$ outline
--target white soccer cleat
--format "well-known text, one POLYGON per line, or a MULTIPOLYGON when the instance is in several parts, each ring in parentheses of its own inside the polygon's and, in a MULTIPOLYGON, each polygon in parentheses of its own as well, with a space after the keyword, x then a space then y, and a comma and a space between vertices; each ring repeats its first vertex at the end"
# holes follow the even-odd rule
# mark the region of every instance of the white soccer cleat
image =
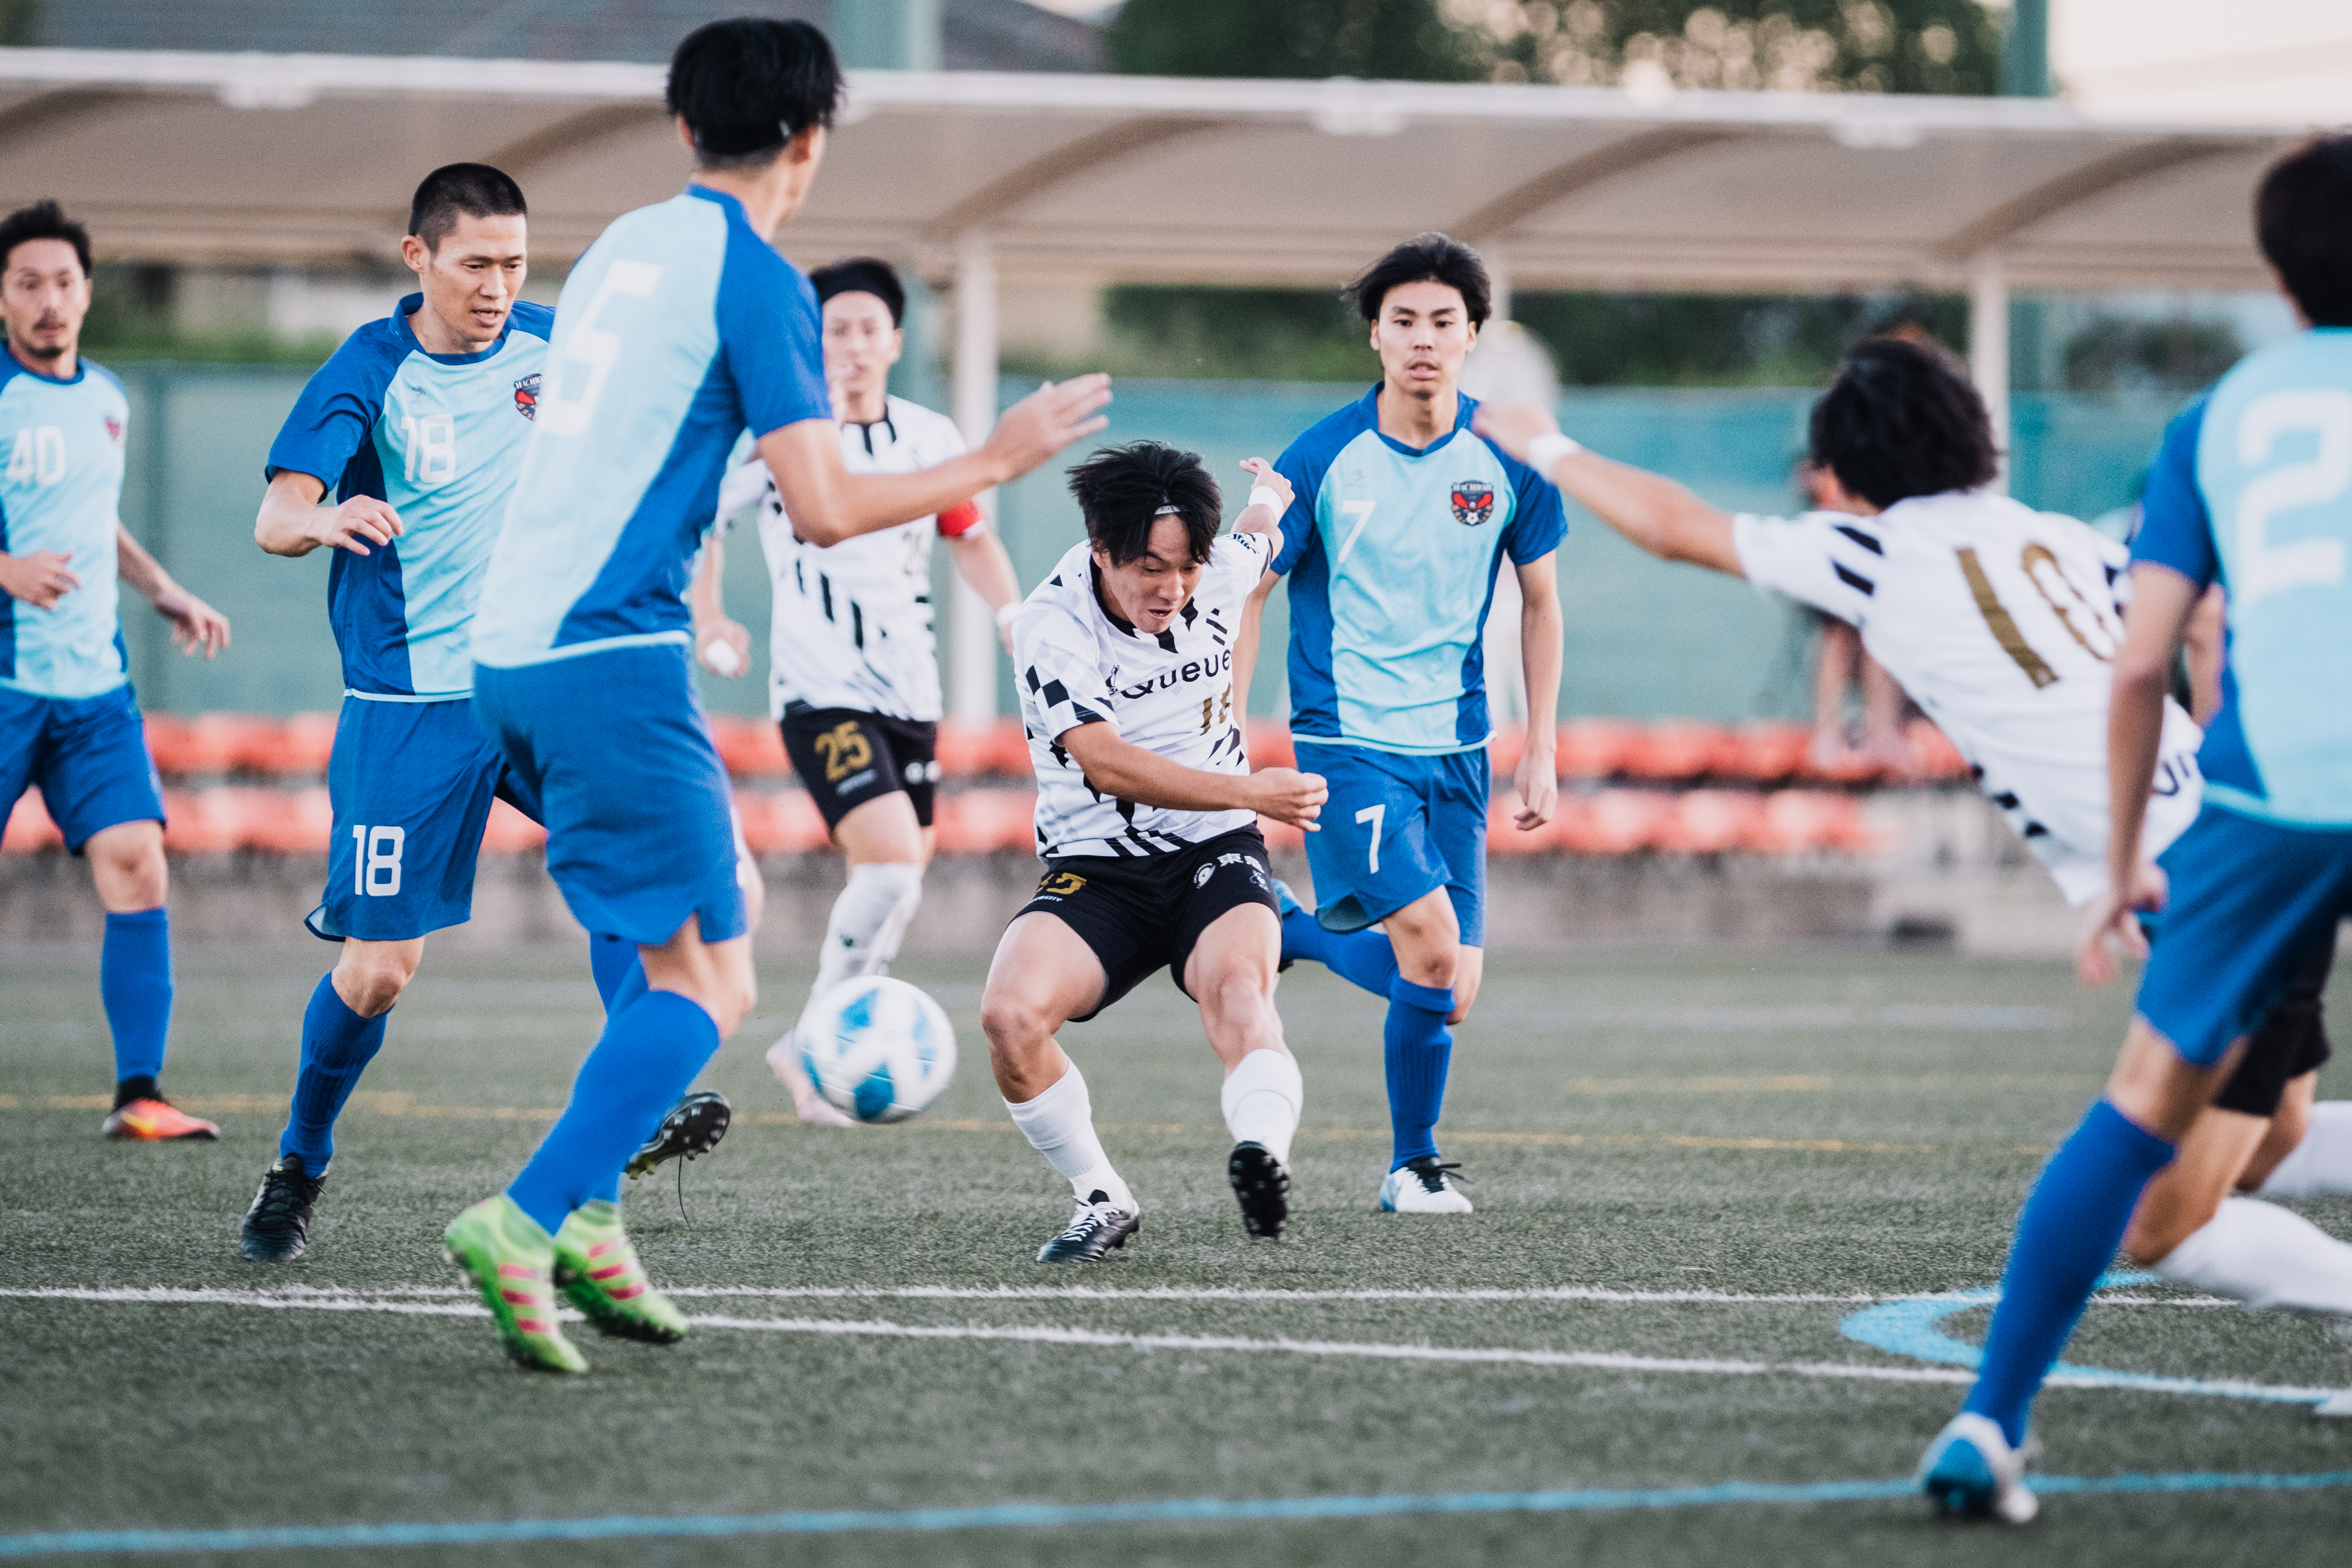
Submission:
POLYGON ((2030 1522, 2038 1513, 2038 1501, 2023 1482, 2027 1456, 2023 1449, 2011 1449, 1997 1423, 1979 1414, 1962 1413, 1947 1425, 1924 1455, 1915 1479, 1942 1516, 1989 1519, 2017 1526, 2030 1522))
POLYGON ((854 1127, 859 1123, 835 1106, 817 1089, 802 1065, 797 1026, 776 1039, 764 1057, 773 1074, 793 1096, 799 1120, 805 1124, 834 1127, 854 1127))
POLYGON ((1379 1195, 1379 1207, 1383 1211, 1402 1214, 1467 1214, 1474 1211, 1470 1200, 1455 1187, 1448 1173, 1459 1167, 1442 1164, 1434 1155, 1420 1157, 1391 1172, 1382 1183, 1379 1195))

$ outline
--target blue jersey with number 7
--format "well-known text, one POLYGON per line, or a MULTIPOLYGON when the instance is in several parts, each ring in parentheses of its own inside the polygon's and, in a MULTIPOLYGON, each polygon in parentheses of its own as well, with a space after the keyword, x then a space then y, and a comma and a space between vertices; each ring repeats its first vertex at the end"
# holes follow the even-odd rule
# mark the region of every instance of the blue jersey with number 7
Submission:
POLYGON ((712 519, 728 449, 746 428, 758 437, 807 419, 830 419, 817 303, 809 282, 755 231, 734 197, 695 184, 675 199, 623 216, 581 257, 559 300, 538 416, 482 593, 472 641, 476 662, 499 668, 527 666, 613 647, 688 641, 690 618, 683 598, 693 562, 712 519))

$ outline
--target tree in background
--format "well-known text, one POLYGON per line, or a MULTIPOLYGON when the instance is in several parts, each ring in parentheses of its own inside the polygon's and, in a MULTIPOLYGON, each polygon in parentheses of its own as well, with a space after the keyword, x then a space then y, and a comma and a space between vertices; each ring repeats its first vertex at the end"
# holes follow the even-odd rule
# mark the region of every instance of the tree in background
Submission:
POLYGON ((1126 0, 1108 24, 1107 44, 1113 70, 1129 74, 1319 79, 1336 76, 1390 79, 1484 80, 1491 69, 1491 43, 1475 29, 1450 22, 1432 0, 1126 0))

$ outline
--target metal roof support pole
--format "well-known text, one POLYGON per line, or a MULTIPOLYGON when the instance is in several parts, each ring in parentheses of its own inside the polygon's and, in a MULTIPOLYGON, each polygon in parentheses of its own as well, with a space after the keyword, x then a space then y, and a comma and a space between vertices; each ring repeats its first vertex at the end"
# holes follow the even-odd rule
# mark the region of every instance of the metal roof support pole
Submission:
MULTIPOLYGON (((985 231, 972 228, 957 237, 953 304, 955 327, 952 374, 954 419, 970 445, 977 447, 987 439, 997 416, 999 344, 998 293, 992 241, 985 231)), ((959 721, 986 722, 997 716, 999 638, 989 607, 958 574, 954 574, 950 633, 951 684, 948 711, 959 721)), ((992 489, 977 498, 993 518, 997 497, 992 489)))
POLYGON ((1969 362, 1972 379, 1986 405, 1996 447, 2002 456, 1995 488, 2006 492, 2009 476, 2009 451, 2011 437, 2010 391, 2009 291, 2004 272, 1998 257, 1983 253, 1971 260, 1969 276, 1969 362))

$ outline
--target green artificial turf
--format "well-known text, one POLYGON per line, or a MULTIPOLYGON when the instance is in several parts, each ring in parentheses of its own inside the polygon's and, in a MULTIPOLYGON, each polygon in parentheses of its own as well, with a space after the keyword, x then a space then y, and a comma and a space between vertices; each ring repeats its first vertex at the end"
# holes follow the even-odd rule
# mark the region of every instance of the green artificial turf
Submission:
MULTIPOLYGON (((1028 1258, 1068 1214, 1065 1189, 1011 1129, 986 1074, 975 960, 910 960, 898 972, 938 994, 958 1025, 965 1060, 941 1104, 903 1127, 841 1131, 798 1127, 760 1055, 798 1006, 806 971, 771 968, 761 1009, 707 1074, 739 1110, 726 1144, 687 1173, 685 1222, 668 1173, 631 1190, 629 1222, 657 1282, 672 1287, 1437 1289, 1555 1288, 1881 1297, 1991 1286, 2036 1163, 2096 1091, 2127 1013, 2127 993, 2083 994, 2057 964, 1858 951, 1497 958, 1457 1047, 1443 1142, 1475 1182, 1469 1219, 1397 1218, 1372 1210, 1387 1150, 1378 1003, 1309 965, 1286 976, 1280 1002, 1308 1084, 1288 1245, 1246 1245, 1224 1184, 1215 1069, 1190 1005, 1161 978, 1064 1039, 1087 1071, 1107 1145, 1147 1207, 1139 1240, 1092 1270, 1045 1272, 1028 1258)), ((1791 1483, 1901 1476, 1958 1401, 1957 1385, 1310 1355, 1277 1350, 846 1337, 708 1327, 673 1349, 577 1336, 595 1371, 571 1382, 513 1370, 478 1318, 0 1296, 0 1539, 36 1531, 767 1513, 784 1510, 1791 1483)), ((170 1091, 225 1124, 217 1145, 111 1146, 98 1131, 110 1067, 91 952, 18 946, 0 960, 0 1287, 163 1287, 245 1291, 447 1289, 439 1227, 511 1174, 553 1112, 600 1017, 583 954, 431 955, 344 1122, 309 1260, 272 1269, 236 1256, 236 1223, 274 1148, 302 1008, 325 954, 183 950, 170 1091)), ((1234 1522, 274 1553, 254 1561, 617 1563, 2279 1563, 2341 1551, 2352 1489, 2054 1498, 2027 1532, 1937 1525, 1909 1501, 1276 1523, 1234 1522)), ((922 1298, 833 1295, 685 1299, 695 1314, 1761 1361, 1917 1366, 1838 1334, 1856 1303, 922 1298)), ((2295 1405, 2111 1390, 2056 1390, 2038 1408, 2049 1470, 2063 1473, 2352 1470, 2352 1427, 2295 1405)), ((2352 1384, 2352 1351, 2316 1323, 2210 1307, 2095 1307, 2068 1359, 2131 1371, 2318 1387, 2352 1384)), ((2336 1234, 2352 1234, 2352 1201, 2297 1205, 2336 1234)), ((1962 1339, 1982 1334, 1980 1308, 1946 1321, 1962 1339)))

